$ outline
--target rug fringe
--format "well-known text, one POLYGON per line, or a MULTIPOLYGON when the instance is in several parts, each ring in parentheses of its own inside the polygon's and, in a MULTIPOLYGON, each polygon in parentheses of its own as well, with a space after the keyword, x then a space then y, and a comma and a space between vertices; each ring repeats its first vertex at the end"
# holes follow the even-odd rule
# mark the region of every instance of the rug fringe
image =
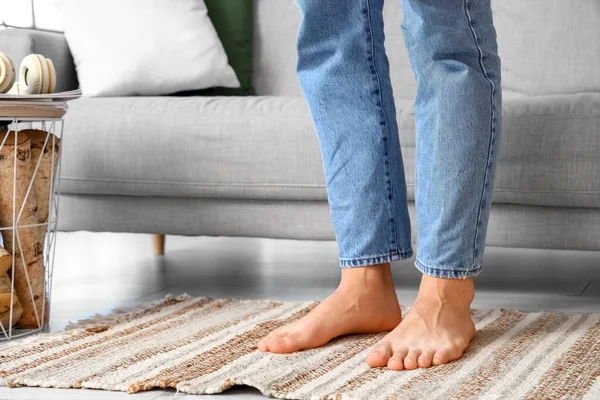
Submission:
POLYGON ((162 299, 149 302, 130 307, 121 307, 112 309, 110 313, 105 315, 101 314, 96 314, 88 318, 68 323, 64 329, 64 331, 70 331, 76 329, 91 329, 97 332, 101 332, 108 329, 105 325, 114 325, 126 319, 130 316, 147 310, 166 301, 171 300, 178 302, 189 300, 194 298, 186 293, 179 295, 168 294, 162 299))
MULTIPOLYGON (((96 314, 92 317, 74 322, 70 321, 64 329, 64 331, 70 331, 76 329, 95 329, 98 333, 107 329, 105 325, 113 325, 134 314, 148 309, 169 300, 174 300, 178 302, 189 300, 194 298, 186 293, 179 295, 167 294, 163 299, 156 300, 130 307, 113 308, 108 315, 96 314)), ((14 347, 26 344, 42 344, 55 340, 55 332, 39 332, 32 335, 21 338, 16 338, 2 343, 2 348, 7 350, 14 347)), ((0 387, 4 384, 0 381, 0 387)))
MULTIPOLYGON (((53 342, 55 339, 55 332, 50 333, 46 332, 38 332, 22 338, 17 338, 11 339, 7 341, 2 342, 2 346, 0 348, 0 353, 8 352, 15 347, 27 344, 41 344, 53 342)), ((3 386, 2 380, 0 380, 0 386, 3 386)))

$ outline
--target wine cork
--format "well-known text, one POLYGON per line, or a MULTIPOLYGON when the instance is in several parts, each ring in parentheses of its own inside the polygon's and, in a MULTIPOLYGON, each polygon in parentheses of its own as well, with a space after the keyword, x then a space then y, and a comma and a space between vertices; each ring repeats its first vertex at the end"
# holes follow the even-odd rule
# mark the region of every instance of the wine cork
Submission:
POLYGON ((10 310, 4 312, 0 314, 0 322, 5 330, 9 330, 9 326, 13 327, 22 316, 23 308, 19 301, 13 306, 12 313, 12 321, 10 318, 10 310))
POLYGON ((1 246, 0 247, 0 275, 7 273, 7 271, 11 268, 12 264, 12 255, 5 249, 1 246))
POLYGON ((23 307, 23 312, 20 320, 18 320, 17 325, 22 328, 32 329, 39 328, 38 321, 38 316, 43 328, 49 321, 48 309, 48 297, 44 298, 45 282, 43 259, 39 258, 27 266, 27 272, 31 289, 30 293, 28 282, 25 277, 22 261, 19 259, 15 261, 15 277, 14 284, 15 290, 23 307), (39 315, 36 317, 36 310, 39 315), (30 296, 33 292, 33 298, 30 296), (20 279, 16 279, 18 275, 20 279))
MULTIPOLYGON (((0 132, 0 141, 8 134, 4 145, 0 150, 0 227, 13 227, 13 199, 15 206, 15 218, 17 218, 21 207, 25 204, 20 218, 17 222, 17 226, 29 225, 38 223, 37 206, 33 187, 26 199, 28 187, 31 181, 31 158, 30 139, 26 134, 18 133, 18 144, 15 146, 16 136, 14 132, 0 132), (14 160, 16 150, 16 185, 13 185, 14 179, 14 160)), ((32 262, 42 254, 37 227, 31 228, 18 228, 23 254, 27 263, 32 262)), ((21 254, 18 243, 15 239, 14 248, 12 243, 13 229, 2 230, 5 249, 16 256, 21 254)))
MULTIPOLYGON (((42 317, 42 300, 44 296, 45 284, 45 271, 42 258, 42 246, 39 240, 39 227, 22 227, 27 225, 40 223, 37 213, 37 205, 33 186, 27 196, 28 188, 32 180, 30 139, 25 133, 5 132, 0 132, 0 140, 6 139, 5 143, 0 150, 0 226, 12 228, 2 231, 5 249, 15 254, 14 277, 14 285, 21 304, 23 308, 23 316, 18 325, 25 327, 38 327, 35 311, 42 317), (22 206, 24 208, 17 222, 17 228, 15 233, 13 227, 13 202, 16 208, 14 211, 17 217, 22 206), (17 232, 20 239, 21 247, 16 237, 17 232), (16 184, 13 182, 16 172, 16 184), (13 231, 15 235, 15 240, 13 243, 13 231), (28 280, 31 285, 31 292, 29 288, 28 280)), ((45 314, 42 326, 47 323, 47 312, 45 314)))
MULTIPOLYGON (((53 134, 46 131, 33 129, 19 131, 28 135, 31 142, 31 168, 33 173, 40 158, 38 170, 33 178, 39 223, 47 223, 49 216, 49 206, 51 181, 56 174, 60 149, 59 147, 60 139, 53 136, 53 134), (54 156, 52 151, 54 141, 54 156)), ((43 245, 48 226, 47 225, 39 227, 39 241, 43 245)))
POLYGON ((0 314, 5 312, 9 310, 11 306, 16 304, 18 299, 16 293, 11 296, 11 283, 10 279, 8 275, 4 274, 4 275, 0 276, 0 314))

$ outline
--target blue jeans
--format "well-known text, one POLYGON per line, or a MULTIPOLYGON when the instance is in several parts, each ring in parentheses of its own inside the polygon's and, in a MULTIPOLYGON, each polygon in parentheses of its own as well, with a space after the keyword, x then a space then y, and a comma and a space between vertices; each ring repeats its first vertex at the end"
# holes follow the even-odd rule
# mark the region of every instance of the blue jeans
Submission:
MULTIPOLYGON (((426 275, 448 278, 467 278, 480 274, 501 132, 501 114, 500 63, 489 0, 403 0, 403 31, 411 65, 417 81, 415 112, 417 135, 416 156, 417 268, 426 275)), ((382 10, 384 0, 296 0, 303 17, 298 36, 298 76, 311 113, 320 143, 326 178, 328 198, 336 234, 342 268, 385 263, 412 257, 411 228, 407 206, 406 185, 387 56, 385 52, 382 10)))

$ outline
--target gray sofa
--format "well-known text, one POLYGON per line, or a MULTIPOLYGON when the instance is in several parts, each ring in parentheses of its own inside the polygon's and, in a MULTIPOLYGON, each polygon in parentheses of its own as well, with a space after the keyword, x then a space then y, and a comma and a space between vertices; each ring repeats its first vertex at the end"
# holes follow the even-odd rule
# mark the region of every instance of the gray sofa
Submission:
MULTIPOLYGON (((293 1, 256 0, 254 79, 258 97, 177 97, 85 98, 72 102, 66 118, 63 147, 59 230, 77 230, 198 235, 249 236, 302 239, 335 239, 328 209, 320 153, 311 120, 295 75, 295 36, 300 17, 293 1)), ((503 60, 504 132, 489 227, 488 245, 558 249, 600 250, 600 32, 600 8, 597 1, 555 0, 498 0, 493 3, 501 56, 503 60)), ((410 199, 414 199, 415 125, 413 111, 415 84, 404 48, 401 27, 400 0, 385 2, 386 44, 390 60, 410 199)), ((59 89, 66 89, 78 86, 66 42, 61 34, 15 30, 0 32, 0 48, 18 61, 27 53, 38 52, 54 60, 60 70, 59 89)), ((409 204, 414 222, 414 203, 409 204)))

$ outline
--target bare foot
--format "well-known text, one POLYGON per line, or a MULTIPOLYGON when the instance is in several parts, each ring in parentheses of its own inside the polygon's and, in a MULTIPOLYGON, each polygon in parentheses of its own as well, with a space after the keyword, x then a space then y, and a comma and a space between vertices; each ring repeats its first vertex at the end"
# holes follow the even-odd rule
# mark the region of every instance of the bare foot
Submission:
POLYGON ((318 305, 308 314, 299 320, 275 330, 258 342, 258 349, 264 352, 269 351, 275 353, 288 353, 322 346, 334 338, 345 334, 374 333, 390 331, 401 322, 401 312, 396 296, 389 263, 373 266, 342 269, 342 277, 341 282, 335 292, 318 305))
POLYGON ((470 314, 470 305, 474 296, 474 287, 472 279, 444 279, 423 275, 418 295, 413 305, 398 327, 381 340, 367 358, 368 365, 372 367, 387 367, 392 370, 423 368, 447 363, 460 358, 472 339, 476 330, 470 314))

